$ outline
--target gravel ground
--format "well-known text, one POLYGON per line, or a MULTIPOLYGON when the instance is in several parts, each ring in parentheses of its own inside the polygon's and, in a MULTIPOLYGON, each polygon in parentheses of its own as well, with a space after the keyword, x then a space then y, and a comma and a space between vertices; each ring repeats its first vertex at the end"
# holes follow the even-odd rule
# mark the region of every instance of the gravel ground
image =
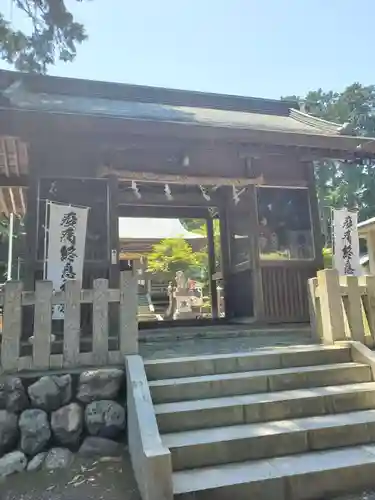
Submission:
POLYGON ((76 459, 72 467, 66 470, 28 472, 11 476, 4 480, 0 480, 0 500, 140 500, 140 498, 133 475, 129 457, 126 456, 118 460, 105 458, 99 461, 76 459))
POLYGON ((375 491, 366 491, 368 492, 363 492, 358 494, 352 495, 347 496, 337 497, 333 499, 328 499, 331 500, 375 500, 375 491))

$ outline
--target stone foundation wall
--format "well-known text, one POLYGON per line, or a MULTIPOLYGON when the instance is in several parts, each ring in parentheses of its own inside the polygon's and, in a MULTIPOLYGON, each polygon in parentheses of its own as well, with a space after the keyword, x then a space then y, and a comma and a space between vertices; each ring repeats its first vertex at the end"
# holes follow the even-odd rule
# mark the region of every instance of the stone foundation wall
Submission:
POLYGON ((35 380, 23 379, 14 376, 6 378, 0 385, 0 477, 24 470, 36 470, 43 467, 49 470, 69 466, 74 457, 74 453, 89 456, 101 455, 116 456, 121 454, 124 446, 126 421, 125 404, 124 371, 116 368, 87 370, 79 375, 44 376, 35 380))

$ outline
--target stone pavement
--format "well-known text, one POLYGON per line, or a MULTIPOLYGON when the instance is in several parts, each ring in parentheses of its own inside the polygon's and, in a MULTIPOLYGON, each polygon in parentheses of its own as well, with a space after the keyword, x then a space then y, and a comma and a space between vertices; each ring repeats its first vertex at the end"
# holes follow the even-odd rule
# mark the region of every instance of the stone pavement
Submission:
POLYGON ((303 326, 286 328, 252 329, 245 329, 241 325, 234 326, 230 325, 226 327, 217 326, 205 331, 196 327, 186 328, 183 332, 175 328, 163 331, 141 331, 140 354, 146 359, 160 359, 174 357, 197 356, 216 354, 226 354, 238 352, 244 352, 260 348, 283 347, 291 345, 304 345, 314 343, 311 334, 310 329, 303 326))

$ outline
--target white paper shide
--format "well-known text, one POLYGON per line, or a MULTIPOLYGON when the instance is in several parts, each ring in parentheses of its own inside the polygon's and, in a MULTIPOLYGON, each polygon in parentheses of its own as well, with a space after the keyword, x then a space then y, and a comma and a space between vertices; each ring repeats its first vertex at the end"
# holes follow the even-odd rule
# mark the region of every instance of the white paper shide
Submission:
MULTIPOLYGON (((52 281, 54 290, 64 290, 65 284, 68 280, 73 279, 82 280, 83 269, 88 212, 88 208, 82 208, 59 204, 47 201, 49 211, 48 228, 48 240, 46 262, 47 260, 46 279, 52 281)), ((53 319, 63 319, 64 315, 64 310, 62 306, 56 306, 53 310, 53 319)))
POLYGON ((358 213, 350 211, 346 209, 340 209, 338 210, 333 210, 333 224, 334 246, 334 266, 338 271, 340 275, 353 275, 357 276, 362 274, 361 270, 359 250, 358 223, 358 213))

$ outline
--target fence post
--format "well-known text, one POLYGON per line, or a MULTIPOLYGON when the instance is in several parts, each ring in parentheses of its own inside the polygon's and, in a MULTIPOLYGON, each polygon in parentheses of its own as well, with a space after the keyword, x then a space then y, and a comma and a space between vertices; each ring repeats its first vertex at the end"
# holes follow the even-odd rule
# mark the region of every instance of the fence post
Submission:
POLYGON ((52 307, 51 303, 53 287, 51 281, 38 281, 36 284, 35 295, 34 318, 33 361, 34 367, 40 369, 49 368, 50 363, 51 345, 52 313, 52 307))
POLYGON ((322 323, 323 333, 323 341, 331 344, 337 341, 346 340, 345 332, 343 308, 338 271, 334 269, 319 270, 317 274, 322 323))
POLYGON ((323 339, 322 321, 321 314, 320 301, 318 297, 316 297, 316 292, 318 285, 318 280, 316 277, 308 279, 308 295, 309 311, 311 330, 314 337, 316 341, 322 341, 323 339))
POLYGON ((65 284, 64 329, 63 366, 79 366, 80 337, 80 318, 81 306, 80 302, 81 294, 81 283, 76 280, 68 280, 65 284))
POLYGON ((109 352, 108 342, 108 280, 104 279, 94 279, 93 296, 93 363, 101 365, 105 365, 108 360, 108 350, 109 352))
POLYGON ((22 307, 21 303, 23 283, 22 282, 14 281, 10 281, 5 284, 5 292, 3 316, 3 326, 1 350, 1 366, 4 371, 17 370, 18 366, 18 361, 20 353, 20 345, 22 318, 22 307))
POLYGON ((138 323, 137 319, 138 301, 138 285, 137 278, 133 273, 133 271, 122 271, 120 275, 120 350, 122 355, 134 354, 138 353, 138 323))
POLYGON ((358 342, 364 343, 365 337, 364 325, 362 313, 363 312, 362 301, 358 281, 358 277, 354 276, 343 276, 343 283, 347 286, 348 308, 347 313, 351 340, 360 341, 358 342))
POLYGON ((368 322, 372 340, 373 344, 375 340, 375 275, 365 275, 364 278, 364 282, 366 287, 367 303, 368 322))

